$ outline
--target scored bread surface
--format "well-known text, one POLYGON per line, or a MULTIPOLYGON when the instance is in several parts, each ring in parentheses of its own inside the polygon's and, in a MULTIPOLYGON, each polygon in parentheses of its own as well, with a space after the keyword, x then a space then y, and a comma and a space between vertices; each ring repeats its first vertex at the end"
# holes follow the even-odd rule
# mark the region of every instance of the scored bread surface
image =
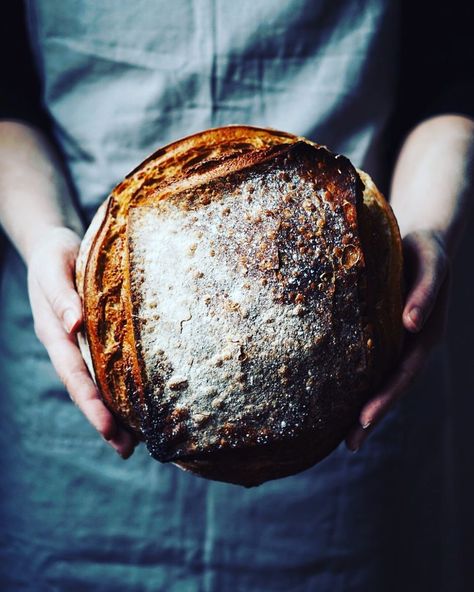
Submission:
POLYGON ((79 339, 86 359, 91 358, 94 376, 105 402, 125 423, 140 432, 138 419, 130 401, 130 395, 135 398, 141 395, 134 386, 139 377, 133 352, 133 338, 130 327, 125 320, 125 305, 129 299, 128 288, 124 281, 124 270, 125 256, 124 244, 128 210, 148 196, 156 195, 161 188, 186 176, 187 172, 200 163, 213 161, 225 156, 245 153, 280 144, 295 142, 295 137, 285 133, 242 126, 232 126, 216 130, 208 130, 166 146, 152 155, 115 188, 106 203, 100 208, 89 229, 82 244, 77 263, 77 288, 83 300, 85 323, 85 332, 79 339))
POLYGON ((122 420, 143 436, 153 457, 163 461, 172 461, 208 477, 250 485, 304 469, 331 452, 357 417, 357 411, 390 365, 399 348, 401 336, 399 326, 401 257, 398 230, 388 206, 364 172, 358 174, 347 159, 331 154, 327 149, 287 134, 253 128, 233 127, 207 131, 158 151, 115 189, 85 240, 78 264, 78 288, 84 299, 85 324, 93 371, 105 402, 122 420), (386 293, 387 276, 394 293, 386 293), (386 265, 383 281, 379 264, 386 265))

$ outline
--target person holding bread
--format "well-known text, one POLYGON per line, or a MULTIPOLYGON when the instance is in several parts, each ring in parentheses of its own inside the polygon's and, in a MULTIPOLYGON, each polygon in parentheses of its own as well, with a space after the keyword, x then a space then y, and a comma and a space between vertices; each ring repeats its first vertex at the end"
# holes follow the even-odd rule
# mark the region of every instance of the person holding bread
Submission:
POLYGON ((415 10, 398 1, 368 0, 358 3, 253 0, 237 3, 144 0, 138 4, 38 0, 7 10, 1 41, 5 63, 0 102, 0 220, 5 234, 0 287, 1 456, 3 490, 1 590, 342 590, 468 590, 472 584, 467 567, 445 542, 456 538, 448 442, 445 336, 451 269, 467 219, 473 192, 474 125, 469 45, 457 10, 442 29, 452 44, 438 45, 441 19, 427 31, 423 3, 415 10), (392 373, 362 409, 344 443, 322 461, 306 471, 250 489, 203 479, 151 460, 136 434, 122 426, 104 403, 76 342, 85 319, 74 276, 81 238, 98 207, 119 181, 157 148, 187 135, 232 123, 280 129, 328 146, 333 152, 346 155, 356 167, 368 172, 389 199, 402 235, 406 286, 401 317, 405 347, 392 373))

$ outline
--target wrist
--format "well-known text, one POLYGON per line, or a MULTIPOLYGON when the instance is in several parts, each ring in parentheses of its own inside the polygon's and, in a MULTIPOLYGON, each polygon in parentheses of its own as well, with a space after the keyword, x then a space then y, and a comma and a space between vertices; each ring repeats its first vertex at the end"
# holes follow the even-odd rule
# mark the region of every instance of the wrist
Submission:
POLYGON ((422 232, 434 236, 449 257, 453 257, 464 228, 474 191, 474 121, 464 117, 451 115, 443 115, 423 122, 414 129, 404 142, 396 164, 392 181, 390 202, 399 223, 402 237, 417 232, 422 232))

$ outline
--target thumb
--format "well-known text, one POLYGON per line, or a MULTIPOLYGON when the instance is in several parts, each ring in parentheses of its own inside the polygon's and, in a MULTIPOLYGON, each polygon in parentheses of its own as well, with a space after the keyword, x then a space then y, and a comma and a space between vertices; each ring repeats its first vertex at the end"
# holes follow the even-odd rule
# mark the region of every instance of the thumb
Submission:
POLYGON ((408 234, 403 240, 405 263, 407 278, 408 292, 403 313, 403 323, 406 329, 413 333, 419 332, 427 321, 436 303, 440 289, 443 284, 449 269, 449 261, 442 239, 436 232, 420 231, 408 234))
POLYGON ((82 306, 80 298, 76 290, 74 280, 75 264, 80 242, 79 237, 63 236, 55 236, 55 239, 41 256, 41 268, 38 261, 36 273, 37 281, 55 315, 60 321, 65 331, 69 334, 78 329, 82 321, 82 306), (43 264, 46 258, 49 264, 43 264))
POLYGON ((72 282, 67 281, 65 277, 57 281, 57 285, 50 293, 50 298, 47 291, 46 296, 55 314, 60 320, 65 331, 70 334, 77 330, 82 322, 82 311, 81 302, 79 296, 72 285, 72 282))

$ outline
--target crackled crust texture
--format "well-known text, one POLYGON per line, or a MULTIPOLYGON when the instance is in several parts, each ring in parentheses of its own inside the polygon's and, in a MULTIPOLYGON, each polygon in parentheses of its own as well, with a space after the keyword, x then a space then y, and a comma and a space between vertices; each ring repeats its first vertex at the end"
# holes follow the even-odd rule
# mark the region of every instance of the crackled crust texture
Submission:
POLYGON ((342 440, 364 402, 388 372, 401 346, 401 247, 397 224, 388 205, 365 172, 357 172, 347 159, 307 140, 272 130, 237 126, 210 130, 160 149, 117 186, 96 216, 84 240, 77 266, 77 287, 83 299, 86 335, 81 337, 81 347, 106 403, 125 424, 143 436, 152 455, 160 461, 172 461, 203 476, 250 486, 305 469, 327 455, 342 440))

